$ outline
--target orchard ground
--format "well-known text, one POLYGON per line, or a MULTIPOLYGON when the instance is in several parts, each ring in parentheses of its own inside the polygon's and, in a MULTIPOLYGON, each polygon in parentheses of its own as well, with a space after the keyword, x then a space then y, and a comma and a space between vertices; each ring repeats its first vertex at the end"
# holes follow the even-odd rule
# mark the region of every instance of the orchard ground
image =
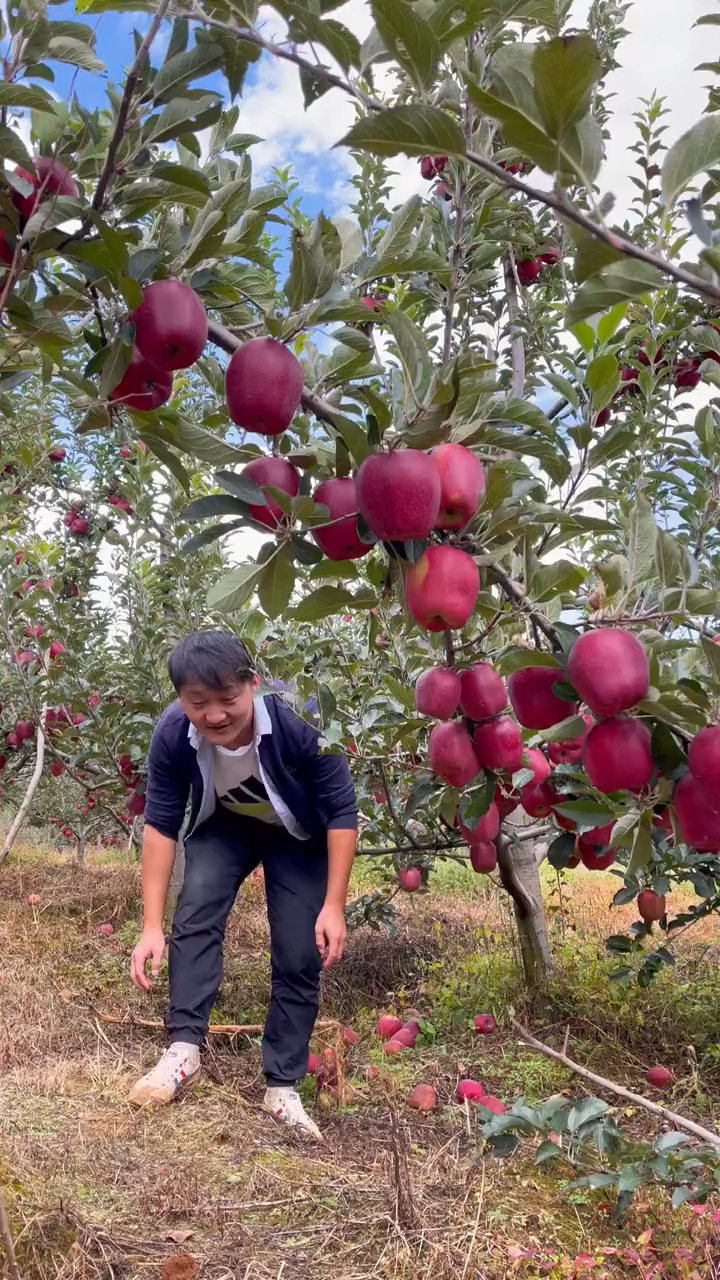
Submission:
MULTIPOLYGON (((720 1122, 720 980, 714 917, 678 940, 678 964, 644 992, 609 983, 605 937, 631 923, 633 907, 608 909, 617 878, 580 869, 568 875, 560 898, 555 873, 544 867, 544 888, 558 967, 541 1005, 523 997, 510 915, 484 879, 450 863, 433 876, 433 893, 401 894, 397 935, 361 930, 351 938, 347 960, 324 980, 322 1016, 356 1028, 362 1041, 348 1052, 347 1073, 356 1096, 341 1108, 307 1080, 301 1089, 327 1135, 325 1146, 308 1148, 262 1113, 259 1046, 248 1038, 213 1037, 205 1080, 182 1103, 152 1114, 134 1113, 124 1101, 130 1082, 157 1057, 160 1033, 102 1021, 97 1014, 161 1017, 165 981, 148 1002, 130 987, 126 970, 138 926, 137 867, 114 855, 91 853, 81 873, 48 840, 14 851, 0 883, 0 945, 6 960, 0 980, 0 1178, 9 1206, 24 1280, 253 1280, 384 1277, 443 1280, 514 1276, 718 1276, 720 1227, 708 1210, 669 1209, 666 1193, 642 1192, 622 1225, 614 1223, 601 1191, 563 1190, 572 1173, 560 1162, 535 1166, 535 1141, 527 1138, 512 1158, 484 1157, 477 1113, 454 1102, 457 1078, 472 1076, 509 1104, 522 1095, 533 1102, 561 1090, 581 1098, 585 1087, 555 1063, 520 1045, 508 1023, 512 1014, 559 1048, 569 1027, 569 1056, 638 1092, 653 1093, 643 1080, 648 1067, 661 1062, 673 1070, 676 1084, 654 1098, 716 1130, 720 1122), (413 1009, 432 1021, 436 1041, 387 1061, 372 1030, 378 1013, 413 1009), (436 1086, 441 1104, 433 1115, 418 1115, 404 1105, 410 1088, 421 1081, 436 1086), (477 1012, 495 1012, 500 1030, 477 1038, 471 1028, 477 1012), (363 1078, 368 1064, 379 1068, 374 1080, 363 1078)), ((260 881, 249 883, 230 920, 224 992, 214 1022, 260 1021, 268 995, 267 932, 260 881)), ((658 1131, 653 1116, 619 1105, 617 1117, 641 1138, 658 1131)), ((355 876, 357 892, 380 878, 363 859, 355 876)), ((318 1049, 336 1044, 335 1031, 316 1037, 318 1049)))

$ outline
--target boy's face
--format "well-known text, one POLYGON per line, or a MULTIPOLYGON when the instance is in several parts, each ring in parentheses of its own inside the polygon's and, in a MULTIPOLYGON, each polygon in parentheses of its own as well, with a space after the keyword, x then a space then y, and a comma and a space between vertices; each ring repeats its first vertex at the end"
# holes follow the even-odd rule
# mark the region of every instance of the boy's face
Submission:
POLYGON ((211 743, 233 749, 250 741, 253 727, 253 697, 260 684, 259 676, 255 675, 250 679, 241 681, 233 680, 220 690, 195 682, 182 687, 178 695, 183 709, 196 729, 211 743))

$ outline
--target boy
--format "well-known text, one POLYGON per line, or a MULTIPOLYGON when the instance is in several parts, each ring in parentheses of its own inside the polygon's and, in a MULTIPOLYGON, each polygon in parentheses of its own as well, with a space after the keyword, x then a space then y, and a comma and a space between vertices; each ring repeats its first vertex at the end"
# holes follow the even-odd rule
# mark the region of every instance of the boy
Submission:
POLYGON ((342 958, 346 939, 344 910, 358 833, 355 794, 345 756, 318 752, 318 732, 298 717, 279 697, 258 695, 260 681, 246 648, 231 631, 215 630, 192 633, 179 642, 168 658, 168 673, 179 698, 159 717, 150 746, 143 851, 144 931, 132 954, 131 981, 145 992, 159 971, 165 950, 163 920, 177 840, 191 793, 191 813, 185 841, 185 877, 174 918, 169 946, 170 1000, 165 1022, 170 1044, 157 1066, 134 1086, 129 1099, 139 1105, 167 1103, 200 1077, 200 1051, 222 977, 222 951, 226 922, 240 885, 259 864, 263 865, 271 939, 272 994, 263 1036, 263 1062, 267 1085, 264 1106, 280 1120, 319 1140, 321 1134, 302 1106, 295 1083, 306 1074, 309 1042, 317 1014, 320 971, 342 958))

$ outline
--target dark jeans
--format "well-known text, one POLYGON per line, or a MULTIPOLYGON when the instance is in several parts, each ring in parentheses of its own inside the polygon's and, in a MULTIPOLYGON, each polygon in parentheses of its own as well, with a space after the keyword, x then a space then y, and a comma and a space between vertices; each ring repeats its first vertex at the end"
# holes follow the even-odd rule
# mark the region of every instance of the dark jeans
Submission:
POLYGON ((307 1071, 308 1046, 318 1011, 321 963, 315 940, 315 923, 324 901, 327 879, 326 838, 298 841, 283 829, 219 810, 185 841, 186 861, 185 877, 174 918, 169 949, 170 1002, 165 1024, 170 1040, 201 1044, 205 1038, 211 1012, 221 983, 223 970, 222 950, 227 919, 241 884, 259 864, 263 865, 271 939, 272 994, 263 1036, 263 1066, 269 1085, 294 1085, 307 1071))

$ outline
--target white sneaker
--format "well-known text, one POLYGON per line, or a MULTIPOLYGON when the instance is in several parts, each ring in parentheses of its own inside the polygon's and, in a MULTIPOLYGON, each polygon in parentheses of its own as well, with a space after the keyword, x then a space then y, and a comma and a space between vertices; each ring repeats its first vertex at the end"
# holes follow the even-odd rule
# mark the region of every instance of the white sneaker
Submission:
POLYGON ((264 1109, 272 1114, 280 1121, 290 1127, 295 1127, 316 1141, 324 1141, 324 1137, 315 1123, 306 1113, 296 1090, 290 1087, 268 1087, 264 1099, 264 1109))
POLYGON ((174 1100, 199 1080, 201 1072, 200 1051, 199 1046, 184 1042, 174 1042, 165 1052, 156 1067, 139 1080, 133 1087, 128 1098, 129 1102, 140 1107, 164 1105, 174 1100))

